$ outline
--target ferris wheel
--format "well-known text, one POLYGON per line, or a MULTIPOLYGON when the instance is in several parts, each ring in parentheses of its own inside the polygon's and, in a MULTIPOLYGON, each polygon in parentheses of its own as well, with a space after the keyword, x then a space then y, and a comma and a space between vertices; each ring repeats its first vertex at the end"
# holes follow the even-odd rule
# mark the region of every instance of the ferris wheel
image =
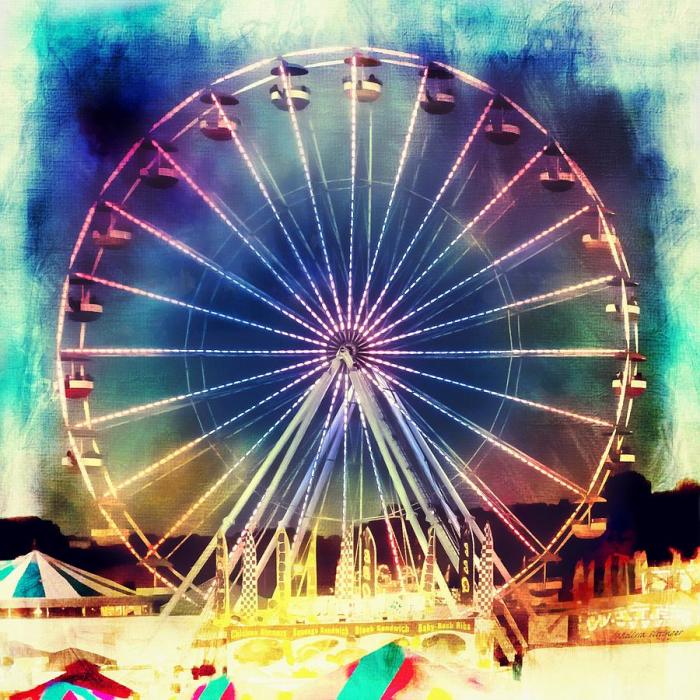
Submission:
MULTIPOLYGON (((402 556, 392 513, 402 513, 416 547, 426 552, 428 527, 456 569, 460 526, 466 521, 480 540, 484 534, 471 513, 481 508, 523 563, 514 568, 495 557, 505 589, 533 575, 572 537, 597 537, 605 530, 605 521, 592 516, 609 473, 634 461, 628 429, 633 402, 646 388, 638 345, 635 287, 610 213, 579 166, 537 120, 507 96, 453 66, 389 49, 337 47, 295 52, 235 69, 181 101, 134 144, 102 187, 77 236, 59 300, 56 367, 68 443, 64 466, 79 473, 103 522, 92 533, 102 543, 122 543, 162 583, 202 602, 201 570, 214 555, 214 536, 192 566, 177 566, 177 552, 193 533, 263 533, 280 525, 293 531, 292 559, 302 551, 312 530, 336 535, 371 517, 384 521, 393 570, 400 573, 402 556), (516 513, 514 503, 557 502, 570 501, 569 514, 551 530, 516 513)), ((241 560, 241 536, 229 555, 232 568, 241 560)))

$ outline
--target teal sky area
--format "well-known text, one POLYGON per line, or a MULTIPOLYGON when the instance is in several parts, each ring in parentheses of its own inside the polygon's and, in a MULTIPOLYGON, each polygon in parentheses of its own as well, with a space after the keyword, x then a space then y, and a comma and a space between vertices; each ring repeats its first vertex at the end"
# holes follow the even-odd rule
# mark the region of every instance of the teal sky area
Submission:
POLYGON ((617 227, 635 277, 640 281, 640 348, 648 357, 649 390, 636 407, 634 423, 638 467, 658 490, 672 488, 683 478, 700 478, 700 369, 696 350, 700 335, 700 216, 700 13, 695 2, 638 0, 614 2, 451 2, 400 0, 239 3, 219 0, 151 2, 56 0, 50 2, 4 3, 0 15, 0 78, 4 87, 0 104, 0 271, 4 283, 0 322, 0 516, 36 514, 57 520, 67 532, 84 529, 89 505, 76 480, 60 472, 60 455, 65 452, 53 373, 58 294, 78 228, 99 187, 134 139, 176 102, 215 77, 259 58, 295 49, 336 44, 385 46, 445 60, 500 88, 534 114, 569 149, 617 216, 617 227), (102 103, 105 113, 90 111, 102 103))

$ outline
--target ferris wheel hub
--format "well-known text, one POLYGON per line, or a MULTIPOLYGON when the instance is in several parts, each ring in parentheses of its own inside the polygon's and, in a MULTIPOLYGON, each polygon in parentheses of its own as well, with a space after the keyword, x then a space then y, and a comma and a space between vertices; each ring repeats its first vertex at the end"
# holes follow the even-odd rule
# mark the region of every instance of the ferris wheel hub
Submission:
POLYGON ((337 352, 336 357, 347 365, 348 369, 352 369, 355 364, 355 360, 357 353, 357 347, 352 343, 345 343, 339 347, 337 352))

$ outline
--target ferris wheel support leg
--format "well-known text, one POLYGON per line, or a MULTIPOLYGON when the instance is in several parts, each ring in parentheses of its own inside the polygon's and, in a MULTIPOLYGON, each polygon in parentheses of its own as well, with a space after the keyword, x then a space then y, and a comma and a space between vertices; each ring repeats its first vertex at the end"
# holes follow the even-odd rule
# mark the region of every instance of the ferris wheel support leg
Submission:
MULTIPOLYGON (((317 403, 309 408, 297 432, 289 446, 272 480, 266 488, 263 496, 248 524, 249 530, 254 530, 270 502, 273 498, 300 444, 308 429, 309 425, 315 414, 318 406, 323 397, 322 393, 317 398, 317 403)), ((242 553, 242 550, 239 546, 229 559, 229 571, 237 563, 242 553)), ((259 484, 258 473, 246 490, 239 502, 254 492, 254 484, 259 484)), ((289 507, 288 513, 294 511, 289 507)))
MULTIPOLYGON (((422 451, 429 461, 454 504, 468 523, 473 533, 481 544, 484 540, 484 534, 464 503, 462 498, 445 472, 437 458, 420 431, 410 418, 404 405, 400 398, 394 394, 399 409, 405 420, 406 424, 422 451)), ((520 587, 516 587, 513 594, 530 614, 535 614, 527 595, 520 587)), ((494 550, 493 555, 494 564, 505 581, 509 581, 512 576, 496 552, 494 550)), ((520 638, 522 634, 513 620, 507 618, 512 618, 504 600, 501 600, 504 613, 509 623, 516 628, 516 635, 520 638)), ((478 566, 479 558, 474 552, 474 562, 478 566)))
MULTIPOLYGON (((436 536, 445 550, 453 566, 457 569, 459 565, 459 555, 457 546, 446 529, 441 520, 437 517, 427 499, 422 487, 413 471, 404 451, 398 443, 392 433, 384 428, 384 436, 387 443, 394 454, 396 460, 419 505, 425 514, 430 524, 435 527, 436 536)), ((391 394, 385 384, 380 379, 379 386, 390 406, 394 410, 391 394)), ((397 409, 394 416, 399 420, 401 415, 397 409)), ((385 421, 379 424, 385 426, 385 421)), ((376 410, 381 410, 378 406, 376 410)))
MULTIPOLYGON (((362 409, 375 439, 397 494, 418 542, 424 555, 427 555, 428 547, 427 539, 413 511, 410 500, 392 457, 391 450, 385 440, 385 435, 378 417, 381 412, 359 372, 353 368, 350 372, 351 381, 356 394, 358 404, 362 409)), ((457 607, 447 584, 439 568, 435 576, 436 582, 452 615, 457 615, 457 607)))
MULTIPOLYGON (((407 422, 409 429, 432 465, 440 481, 464 518, 468 521, 469 525, 479 542, 483 543, 484 533, 476 522, 456 489, 418 428, 409 418, 407 422)), ((505 581, 509 581, 512 576, 495 551, 493 552, 494 564, 503 577, 505 581)), ((396 397, 397 402, 403 414, 407 415, 405 407, 400 398, 396 397)), ((475 554, 475 560, 478 564, 478 558, 475 554)))
MULTIPOLYGON (((311 470, 308 470, 298 487, 292 500, 281 518, 278 522, 278 526, 284 527, 288 527, 294 514, 299 506, 303 498, 309 482, 311 478, 311 470)), ((262 555, 258 559, 256 575, 259 578, 273 553, 277 544, 273 538, 268 544, 262 555)), ((317 489, 322 489, 322 485, 327 477, 325 466, 319 478, 318 486, 314 491, 314 496, 317 489)), ((337 414, 328 433, 329 435, 334 431, 337 426, 337 414)), ((314 502, 313 497, 310 505, 314 502)), ((329 440, 327 436, 326 443, 329 440)))
MULTIPOLYGON (((303 541, 304 536, 310 528, 311 522, 317 506, 325 490, 325 486, 332 473, 333 469, 343 437, 343 409, 341 404, 327 435, 326 442, 328 448, 327 455, 316 487, 310 499, 302 522, 297 524, 298 534, 295 538, 294 545, 290 554, 292 562, 294 561, 303 541)), ((348 418, 351 414, 353 405, 348 406, 348 418)))
POLYGON ((421 444, 407 421, 395 392, 389 390, 385 393, 392 412, 414 456, 420 465, 432 491, 436 494, 447 517, 455 532, 459 534, 460 528, 458 519, 454 512, 447 502, 431 470, 434 465, 430 458, 430 452, 426 453, 427 445, 421 444))
MULTIPOLYGON (((289 526, 293 516, 302 500, 311 476, 310 469, 302 481, 299 485, 293 498, 283 516, 279 521, 278 525, 285 528, 289 526)), ((273 538, 268 544, 262 555, 259 557, 255 576, 260 577, 272 554, 275 551, 276 543, 273 538)), ((314 491, 314 496, 310 502, 308 510, 312 511, 312 505, 316 502, 314 498, 317 492, 321 490, 328 476, 329 470, 325 466, 320 475, 317 487, 314 491)), ((330 435, 336 425, 335 419, 328 434, 330 435)))
MULTIPOLYGON (((297 508, 302 500, 311 476, 310 469, 298 487, 294 496, 279 523, 280 527, 288 527, 297 508)), ((323 485, 329 476, 333 463, 333 459, 324 466, 316 489, 306 511, 312 513, 323 489, 323 485)), ((257 563, 256 576, 260 576, 276 547, 274 537, 267 546, 257 563)), ((338 427, 342 425, 342 409, 339 409, 326 436, 325 444, 328 444, 331 433, 337 432, 338 427)), ((290 554, 290 560, 294 561, 295 554, 299 546, 290 554)), ((235 557, 231 564, 235 565, 239 555, 234 552, 235 557)))
MULTIPOLYGON (((220 530, 227 531, 272 464, 301 423, 305 423, 304 432, 332 381, 340 365, 336 359, 308 395, 278 441, 273 447, 244 492, 222 522, 220 530)), ((165 617, 169 615, 183 596, 192 585, 194 580, 216 549, 218 533, 209 542, 181 584, 165 606, 161 610, 160 616, 165 617)))

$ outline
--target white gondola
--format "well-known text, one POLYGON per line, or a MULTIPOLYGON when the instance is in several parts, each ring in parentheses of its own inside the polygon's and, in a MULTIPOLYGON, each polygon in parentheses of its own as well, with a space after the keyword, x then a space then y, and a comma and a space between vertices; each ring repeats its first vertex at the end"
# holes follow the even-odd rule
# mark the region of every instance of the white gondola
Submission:
POLYGON ((227 116, 222 116, 217 106, 207 115, 199 121, 199 129, 204 136, 212 140, 219 141, 230 141, 233 137, 233 132, 240 124, 240 120, 227 112, 224 107, 236 106, 240 101, 233 95, 225 93, 205 91, 200 98, 200 101, 206 104, 214 105, 214 96, 227 116))
MULTIPOLYGON (((304 86, 298 86, 289 88, 289 97, 295 110, 300 111, 306 108, 310 102, 310 91, 308 87, 304 86)), ((270 88, 270 98, 273 104, 279 109, 283 111, 288 111, 288 107, 285 90, 276 85, 270 88)))
POLYGON ((426 86, 420 102, 421 108, 427 113, 435 115, 443 115, 452 112, 456 103, 454 92, 451 86, 454 76, 452 72, 433 62, 429 63, 426 78, 426 86))
POLYGON ((608 456, 607 461, 609 464, 617 466, 635 464, 636 462, 636 455, 630 451, 629 448, 623 447, 618 450, 611 450, 608 456))
MULTIPOLYGON (((640 313, 640 307, 635 297, 633 297, 628 300, 626 307, 627 316, 632 320, 638 320, 640 313)), ((606 304, 605 309, 606 313, 615 314, 622 318, 623 314, 623 309, 621 305, 620 305, 613 302, 606 304)))
MULTIPOLYGON (((636 372, 628 381, 625 394, 631 398, 635 398, 640 396, 647 390, 647 381, 645 377, 641 372, 636 372)), ((622 392, 622 378, 621 373, 618 372, 613 379, 612 384, 613 392, 615 396, 620 396, 622 392)))
POLYGON ((211 140, 218 141, 230 141, 233 137, 233 133, 240 124, 240 120, 234 117, 229 117, 225 118, 220 116, 209 116, 199 121, 199 129, 202 134, 211 140))
MULTIPOLYGON (((586 251, 593 254, 600 253, 610 253, 611 249, 619 246, 617 237, 612 226, 607 226, 601 216, 594 210, 596 219, 595 228, 595 232, 586 232, 581 236, 582 245, 586 251)), ((606 208, 603 213, 607 217, 614 217, 615 213, 606 208)))
POLYGON ((89 374, 79 373, 66 375, 64 381, 64 391, 67 399, 85 399, 91 394, 94 388, 94 382, 92 378, 89 374))
MULTIPOLYGON (((139 175, 142 181, 147 185, 155 189, 167 189, 176 185, 179 181, 179 175, 176 169, 172 167, 168 161, 164 159, 160 152, 151 141, 146 141, 141 145, 141 150, 148 162, 145 166, 140 168, 139 175)), ((158 145, 167 153, 171 153, 177 150, 175 146, 171 144, 166 143, 158 145)))
POLYGON ((564 159, 561 151, 555 144, 551 144, 545 149, 544 154, 548 160, 548 166, 546 170, 540 173, 539 180, 543 187, 549 191, 558 193, 567 191, 571 189, 575 182, 575 177, 574 173, 564 167, 564 159))
POLYGON ((572 534, 579 539, 595 539, 601 537, 607 530, 607 518, 591 518, 581 522, 577 522, 572 525, 572 534))
POLYGON ((520 127, 508 118, 506 113, 512 113, 514 110, 511 104, 500 95, 494 98, 491 110, 491 114, 484 130, 485 135, 488 140, 497 145, 511 145, 515 143, 519 140, 521 133, 520 127))
POLYGON ((310 103, 310 89, 304 85, 294 85, 292 78, 308 74, 308 70, 302 66, 282 61, 280 66, 275 67, 271 70, 271 74, 275 76, 286 76, 286 82, 289 90, 285 91, 284 85, 273 85, 269 92, 271 101, 273 105, 282 111, 289 111, 288 98, 292 105, 295 111, 300 111, 305 109, 310 103))
MULTIPOLYGON (((355 92, 357 101, 365 103, 376 101, 381 95, 383 83, 374 75, 370 75, 367 79, 357 80, 355 92)), ((349 78, 343 80, 343 89, 347 97, 352 97, 352 80, 349 78)))
POLYGON ((148 556, 143 559, 142 564, 145 566, 149 566, 155 569, 163 569, 174 570, 174 565, 168 559, 148 556))
POLYGON ((73 287, 78 286, 79 296, 72 293, 68 295, 66 313, 68 318, 73 321, 84 323, 93 321, 99 318, 103 312, 103 305, 92 294, 89 289, 87 281, 71 278, 71 283, 73 287))
POLYGON ((642 373, 638 372, 630 379, 628 392, 629 396, 633 397, 637 397, 642 395, 646 391, 647 387, 647 383, 646 379, 642 373))
POLYGON ((99 318, 103 312, 103 306, 95 299, 88 299, 73 299, 69 298, 68 305, 67 315, 70 320, 81 322, 90 322, 99 318))
POLYGON ((104 464, 102 455, 95 450, 87 450, 81 454, 80 461, 86 469, 90 468, 92 469, 101 468, 104 464))
POLYGON ((93 230, 92 235, 92 239, 97 246, 103 248, 115 249, 122 248, 129 244, 132 239, 132 231, 123 226, 110 226, 103 232, 97 230, 93 230))
POLYGON ((104 464, 102 456, 100 453, 94 450, 88 450, 82 453, 79 458, 69 449, 66 454, 62 459, 62 466, 73 472, 79 471, 79 463, 86 469, 94 469, 101 468, 104 464))
POLYGON ((590 252, 609 252, 611 247, 617 245, 617 236, 603 232, 599 234, 584 233, 581 238, 584 249, 590 252))
POLYGON ((175 185, 179 180, 178 173, 173 167, 158 165, 151 167, 141 168, 139 174, 142 180, 148 185, 156 189, 166 189, 175 185))
MULTIPOLYGON (((381 62, 377 59, 357 53, 344 59, 344 63, 348 65, 355 65, 359 71, 355 86, 355 96, 358 102, 368 103, 376 101, 381 95, 383 86, 383 82, 372 73, 366 76, 366 69, 380 66, 381 62)), ((353 95, 353 85, 352 76, 347 76, 343 78, 343 89, 346 96, 352 99, 353 95)))

